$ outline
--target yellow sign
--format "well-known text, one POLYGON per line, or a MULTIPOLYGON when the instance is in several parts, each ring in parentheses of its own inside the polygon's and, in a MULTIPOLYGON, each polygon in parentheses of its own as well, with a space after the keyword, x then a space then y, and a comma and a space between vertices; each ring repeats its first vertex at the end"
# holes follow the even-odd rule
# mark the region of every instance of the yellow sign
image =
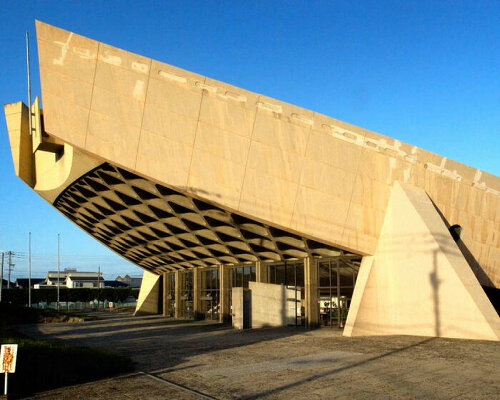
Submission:
POLYGON ((18 344, 5 344, 1 345, 0 360, 0 373, 15 373, 18 344))

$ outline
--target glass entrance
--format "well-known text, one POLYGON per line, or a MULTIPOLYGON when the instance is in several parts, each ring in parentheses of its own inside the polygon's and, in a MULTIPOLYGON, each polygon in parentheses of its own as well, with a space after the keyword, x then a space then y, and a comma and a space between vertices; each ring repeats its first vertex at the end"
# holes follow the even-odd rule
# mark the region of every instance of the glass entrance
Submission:
POLYGON ((205 318, 205 319, 218 320, 220 311, 220 298, 219 275, 219 268, 211 268, 213 269, 201 270, 201 311, 205 318))
POLYGON ((241 266, 236 266, 231 268, 231 287, 241 287, 248 288, 250 280, 256 282, 256 269, 255 265, 245 265, 241 266))
POLYGON ((359 263, 355 261, 347 260, 340 258, 321 260, 318 263, 319 288, 318 291, 320 319, 320 325, 326 326, 343 328, 346 320, 359 268, 359 263))
POLYGON ((167 315, 173 317, 175 316, 175 301, 176 303, 175 294, 175 273, 171 272, 166 275, 167 283, 167 291, 166 295, 168 300, 168 306, 167 315))
POLYGON ((296 261, 273 264, 269 265, 268 280, 269 283, 286 285, 287 289, 291 289, 290 293, 294 293, 287 296, 287 302, 292 304, 294 315, 294 322, 288 323, 292 325, 305 325, 305 308, 303 303, 304 297, 304 261, 296 261))
POLYGON ((182 271, 183 276, 181 280, 180 297, 180 316, 184 318, 192 319, 194 318, 193 297, 193 271, 182 271))
POLYGON ((249 282, 251 281, 256 282, 256 267, 253 263, 252 265, 241 265, 233 267, 230 270, 229 291, 228 291, 230 310, 229 323, 232 319, 233 310, 232 305, 232 288, 238 287, 249 288, 249 282))

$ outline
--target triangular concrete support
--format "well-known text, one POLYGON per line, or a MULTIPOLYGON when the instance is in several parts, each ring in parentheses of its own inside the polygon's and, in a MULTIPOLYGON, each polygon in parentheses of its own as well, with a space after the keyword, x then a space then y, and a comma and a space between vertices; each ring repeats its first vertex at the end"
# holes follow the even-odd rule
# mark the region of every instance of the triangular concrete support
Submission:
POLYGON ((149 314, 158 314, 158 307, 160 287, 160 275, 154 274, 148 271, 144 271, 138 299, 136 309, 134 315, 149 314))
POLYGON ((375 255, 363 258, 344 332, 345 336, 380 335, 413 335, 488 340, 500 340, 500 319, 429 197, 424 190, 396 182, 393 188, 375 255))

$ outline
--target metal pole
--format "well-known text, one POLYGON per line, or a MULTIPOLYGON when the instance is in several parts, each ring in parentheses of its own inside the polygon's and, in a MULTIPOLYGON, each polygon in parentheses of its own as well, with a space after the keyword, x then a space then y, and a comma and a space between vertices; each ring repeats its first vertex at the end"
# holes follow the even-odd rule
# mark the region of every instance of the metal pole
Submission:
POLYGON ((340 302, 340 272, 339 270, 340 266, 340 262, 338 258, 337 261, 336 265, 337 281, 337 300, 338 320, 338 324, 340 329, 342 326, 342 320, 340 302))
POLYGON ((4 395, 7 396, 8 384, 8 372, 5 372, 4 390, 4 395))
POLYGON ((9 290, 10 286, 11 273, 11 269, 12 261, 11 263, 12 257, 12 251, 9 251, 8 254, 9 258, 8 263, 8 280, 7 287, 9 290))
POLYGON ((29 129, 30 137, 32 134, 32 122, 31 103, 31 89, 30 72, 30 68, 29 47, 29 38, 27 30, 26 32, 26 56, 27 70, 28 98, 29 120, 29 129))
POLYGON ((28 307, 31 308, 31 232, 29 232, 29 268, 28 287, 29 285, 28 292, 29 293, 28 300, 28 307))
POLYGON ((2 300, 2 295, 3 283, 3 279, 4 261, 4 252, 2 252, 1 255, 1 265, 0 282, 1 280, 0 287, 0 303, 2 300))
POLYGON ((57 237, 57 246, 58 250, 57 261, 57 269, 58 273, 57 282, 57 310, 61 309, 60 308, 60 234, 58 234, 57 237))

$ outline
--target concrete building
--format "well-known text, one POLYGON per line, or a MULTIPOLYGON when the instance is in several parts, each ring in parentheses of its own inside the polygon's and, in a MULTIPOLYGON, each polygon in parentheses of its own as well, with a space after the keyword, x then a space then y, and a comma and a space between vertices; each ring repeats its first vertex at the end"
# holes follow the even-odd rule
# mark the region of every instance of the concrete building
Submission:
POLYGON ((481 285, 494 289, 500 286, 500 178, 408 144, 341 121, 154 60, 131 53, 37 21, 37 35, 43 109, 37 97, 30 109, 20 102, 4 106, 16 174, 59 211, 100 242, 145 270, 136 311, 229 320, 233 311, 244 309, 246 290, 230 288, 250 287, 253 318, 259 325, 288 323, 343 326, 345 335, 402 334, 500 340, 500 319, 481 285), (27 126, 31 114, 32 132, 27 126))

